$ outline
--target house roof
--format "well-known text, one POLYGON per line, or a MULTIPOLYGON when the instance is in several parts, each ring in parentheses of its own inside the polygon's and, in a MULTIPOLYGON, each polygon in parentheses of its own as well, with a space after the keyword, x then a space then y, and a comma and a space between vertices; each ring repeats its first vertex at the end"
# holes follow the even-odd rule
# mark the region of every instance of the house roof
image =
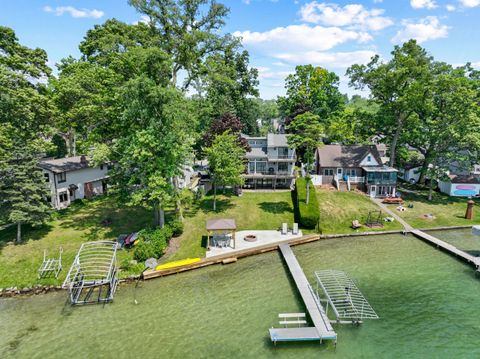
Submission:
POLYGON ((74 171, 89 167, 89 157, 85 156, 75 156, 73 157, 62 158, 56 159, 44 160, 39 162, 39 166, 44 169, 57 173, 67 172, 74 171))
POLYGON ((480 176, 474 175, 449 175, 452 184, 453 183, 457 183, 476 184, 480 184, 480 176))
POLYGON ((371 154, 379 165, 380 167, 382 164, 382 160, 375 145, 325 145, 317 149, 319 157, 319 163, 320 167, 340 167, 344 168, 353 167, 364 167, 360 164, 368 154, 371 154))
POLYGON ((267 136, 267 141, 268 147, 288 147, 287 136, 286 134, 275 134, 269 133, 267 136))
POLYGON ((236 228, 236 224, 234 219, 212 219, 207 221, 206 228, 208 231, 221 230, 235 230, 236 228))

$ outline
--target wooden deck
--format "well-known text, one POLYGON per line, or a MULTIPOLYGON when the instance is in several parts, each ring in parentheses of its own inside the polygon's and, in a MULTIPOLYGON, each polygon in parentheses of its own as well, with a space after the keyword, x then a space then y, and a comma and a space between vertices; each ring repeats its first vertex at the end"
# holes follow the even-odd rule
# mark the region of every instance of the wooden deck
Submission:
POLYGON ((337 336, 326 314, 324 309, 315 294, 289 245, 287 244, 280 244, 279 248, 283 256, 300 294, 314 326, 314 328, 298 328, 270 329, 270 334, 272 341, 315 340, 326 340, 324 339, 336 340, 337 336))
POLYGON ((434 245, 438 248, 441 248, 447 252, 451 254, 461 258, 467 262, 472 264, 478 269, 480 262, 480 258, 471 255, 459 249, 454 246, 435 237, 419 230, 412 230, 411 233, 420 238, 434 245))

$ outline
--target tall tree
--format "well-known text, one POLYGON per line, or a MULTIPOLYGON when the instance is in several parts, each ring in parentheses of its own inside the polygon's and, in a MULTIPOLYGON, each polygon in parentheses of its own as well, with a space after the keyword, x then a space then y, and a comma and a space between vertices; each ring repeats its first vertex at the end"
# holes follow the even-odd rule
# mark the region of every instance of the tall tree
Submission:
POLYGON ((250 151, 250 147, 247 140, 241 137, 241 133, 244 127, 240 119, 234 115, 230 113, 224 113, 217 119, 212 123, 209 129, 205 134, 203 138, 203 145, 205 149, 211 146, 217 136, 229 131, 229 133, 236 136, 238 142, 246 151, 250 151))
POLYGON ((149 17, 151 26, 159 35, 159 42, 157 46, 165 51, 173 60, 173 64, 171 73, 172 83, 177 85, 178 75, 181 70, 187 72, 182 88, 187 90, 194 79, 198 76, 206 57, 218 51, 222 51, 229 40, 229 35, 221 36, 218 31, 225 25, 224 20, 229 11, 224 5, 212 0, 129 0, 129 3, 139 11, 149 17))
POLYGON ((7 220, 12 223, 16 224, 17 230, 16 242, 20 243, 22 239, 22 224, 40 225, 49 217, 50 207, 46 200, 49 193, 42 171, 38 166, 38 157, 31 154, 36 151, 20 145, 15 146, 10 155, 8 160, 0 162, 0 197, 1 199, 0 208, 7 216, 7 220))
POLYGON ((51 107, 46 94, 45 82, 49 78, 51 70, 47 65, 47 53, 41 49, 31 49, 19 43, 12 29, 0 26, 0 177, 0 206, 3 213, 7 215, 9 221, 17 224, 17 241, 21 241, 21 228, 23 223, 40 224, 48 214, 48 206, 46 202, 46 188, 42 172, 37 166, 37 153, 42 152, 47 148, 47 139, 51 130, 50 123, 51 107))
POLYGON ((205 150, 209 164, 214 190, 214 195, 213 210, 216 211, 216 198, 217 188, 219 185, 224 186, 228 185, 239 186, 243 185, 244 181, 242 174, 245 170, 245 165, 244 160, 245 150, 239 145, 237 136, 228 132, 216 136, 211 146, 205 150))
POLYGON ((113 172, 113 177, 117 182, 122 193, 129 197, 133 204, 143 205, 154 209, 155 219, 155 224, 164 227, 164 208, 175 195, 174 178, 182 173, 183 166, 190 158, 194 139, 195 122, 190 105, 181 92, 171 86, 165 87, 158 85, 151 79, 145 76, 140 76, 127 83, 123 98, 124 110, 120 125, 125 129, 114 142, 112 150, 112 156, 119 161, 113 172))
POLYGON ((319 116, 325 125, 328 123, 328 119, 337 111, 342 109, 346 100, 344 95, 341 94, 338 88, 339 84, 339 79, 336 74, 320 67, 315 67, 311 65, 305 65, 303 66, 297 66, 294 74, 289 75, 286 79, 285 87, 287 92, 285 97, 279 97, 278 101, 280 109, 283 115, 287 120, 287 124, 298 115, 306 112, 310 112, 319 116))
POLYGON ((414 39, 400 46, 396 46, 392 52, 392 59, 387 62, 382 61, 378 55, 374 56, 367 65, 353 65, 347 70, 347 74, 350 78, 350 85, 357 89, 368 88, 372 98, 379 106, 379 116, 376 125, 378 134, 386 136, 390 141, 390 167, 396 164, 397 148, 402 139, 405 128, 409 126, 408 122, 412 119, 415 105, 425 100, 426 93, 422 84, 429 80, 432 59, 423 48, 418 45, 414 39))
POLYGON ((288 129, 292 133, 287 139, 289 146, 302 153, 302 161, 306 166, 307 185, 306 190, 306 203, 309 203, 309 182, 308 178, 312 169, 314 158, 315 149, 322 144, 322 136, 324 132, 324 128, 322 124, 319 116, 310 112, 306 112, 296 116, 293 121, 289 124, 288 129))

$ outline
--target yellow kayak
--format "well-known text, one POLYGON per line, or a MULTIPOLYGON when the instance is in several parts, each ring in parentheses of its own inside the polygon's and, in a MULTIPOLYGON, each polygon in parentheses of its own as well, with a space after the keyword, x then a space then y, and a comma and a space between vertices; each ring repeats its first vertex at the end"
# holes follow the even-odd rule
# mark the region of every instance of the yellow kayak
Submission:
POLYGON ((198 258, 189 258, 187 259, 181 260, 167 263, 159 265, 155 268, 156 271, 160 270, 173 268, 181 266, 195 263, 200 261, 202 259, 198 258))

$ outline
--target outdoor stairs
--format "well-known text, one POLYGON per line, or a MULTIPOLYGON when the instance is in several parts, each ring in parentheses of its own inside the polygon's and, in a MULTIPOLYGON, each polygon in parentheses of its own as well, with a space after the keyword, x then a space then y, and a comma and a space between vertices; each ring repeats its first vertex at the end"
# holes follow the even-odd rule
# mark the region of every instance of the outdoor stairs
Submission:
POLYGON ((348 191, 348 186, 346 181, 340 180, 338 182, 339 187, 338 188, 339 191, 348 191))

